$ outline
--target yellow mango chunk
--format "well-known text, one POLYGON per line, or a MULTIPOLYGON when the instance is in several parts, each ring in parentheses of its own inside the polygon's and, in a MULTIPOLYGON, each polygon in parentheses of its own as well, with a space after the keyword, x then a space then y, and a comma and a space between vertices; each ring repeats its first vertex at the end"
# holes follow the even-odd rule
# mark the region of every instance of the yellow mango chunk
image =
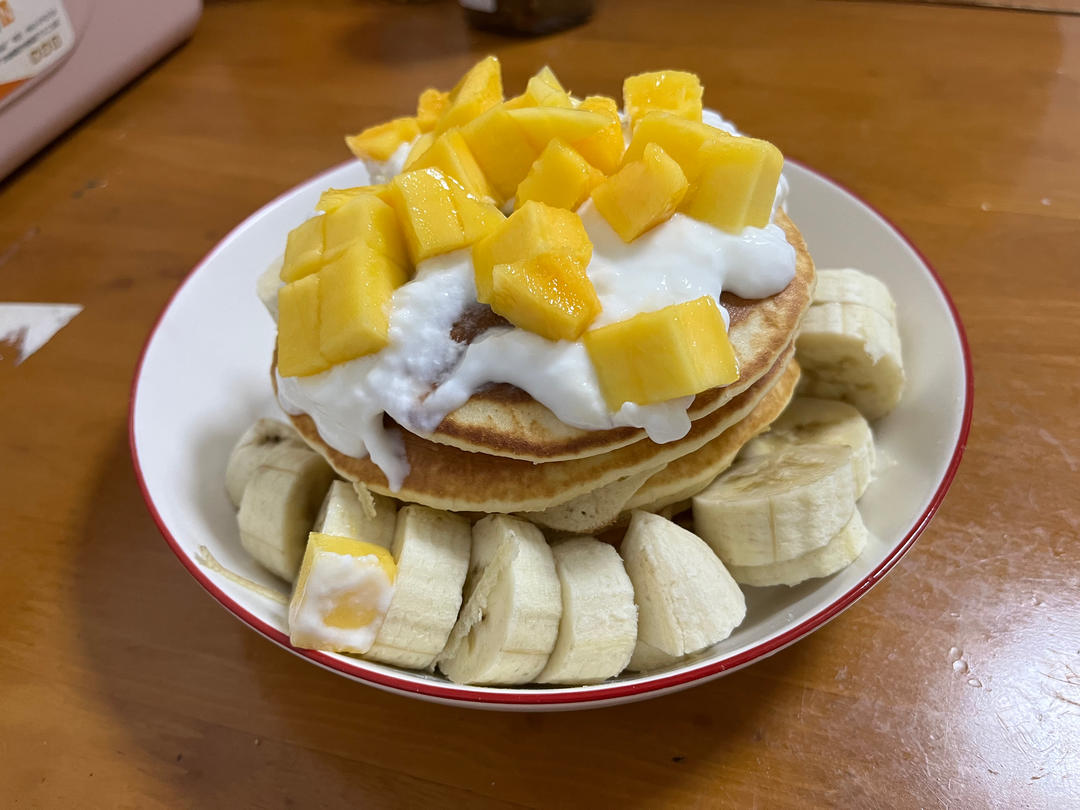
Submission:
POLYGON ((779 150, 769 142, 753 138, 724 135, 706 146, 701 153, 702 171, 680 209, 690 216, 732 233, 738 233, 745 227, 764 227, 770 220, 773 202, 783 163, 783 157, 779 150))
POLYGON ((548 144, 517 189, 515 197, 515 207, 520 208, 526 201, 533 200, 555 207, 575 210, 588 196, 592 189, 604 180, 604 175, 590 164, 575 150, 559 139, 554 139, 548 144))
POLYGON ((586 332, 583 340, 597 374, 609 411, 618 411, 624 403, 651 404, 689 395, 734 382, 739 376, 738 367, 718 305, 710 295, 695 300, 670 306, 657 311, 639 314, 629 319, 586 332))
POLYGON ((559 138, 570 144, 574 144, 596 134, 609 124, 609 120, 602 114, 580 109, 567 109, 556 107, 527 107, 507 112, 524 132, 527 139, 538 153, 554 138, 559 138))
POLYGON ((317 271, 322 264, 324 245, 324 217, 316 216, 306 221, 288 233, 282 268, 280 272, 280 279, 287 283, 294 281, 317 271))
POLYGON ((623 91, 624 106, 632 127, 649 112, 661 110, 685 119, 701 122, 702 116, 702 98, 703 90, 699 79, 695 74, 669 70, 642 74, 629 77, 624 80, 623 91))
POLYGON ((473 66, 450 92, 448 96, 448 105, 436 123, 434 130, 438 135, 451 128, 465 125, 487 110, 503 101, 503 95, 500 63, 496 57, 488 56, 473 66))
POLYGON ((325 215, 323 260, 327 262, 333 261, 354 243, 362 243, 384 255, 391 261, 402 267, 408 266, 408 259, 401 229, 393 208, 373 194, 359 194, 325 215))
POLYGON ((538 156, 540 150, 532 146, 525 133, 509 112, 500 106, 489 110, 461 129, 462 135, 492 188, 498 203, 510 199, 538 156))
POLYGON ((319 294, 319 347, 321 355, 332 363, 340 363, 378 351, 387 343, 390 303, 392 292, 406 280, 404 270, 384 255, 361 243, 354 243, 337 259, 326 264, 320 273, 319 294))
POLYGON ((323 191, 314 209, 329 213, 359 195, 373 195, 385 202, 388 202, 388 185, 381 184, 339 189, 331 188, 323 191))
POLYGON ((682 201, 688 190, 688 181, 680 166, 657 145, 652 143, 646 146, 641 160, 630 162, 592 191, 592 200, 598 211, 625 242, 631 242, 643 233, 670 218, 682 201))
POLYGON ((493 192, 482 171, 460 131, 456 129, 445 132, 437 137, 431 146, 411 164, 410 169, 437 168, 444 174, 457 180, 470 193, 479 198, 493 198, 493 192))
POLYGON ((565 209, 556 208, 531 200, 512 214, 487 236, 474 244, 472 252, 478 299, 481 303, 490 303, 493 289, 493 272, 496 265, 526 261, 541 256, 564 257, 584 270, 592 257, 592 245, 579 216, 565 209))
POLYGON ((278 291, 277 369, 283 377, 314 375, 328 369, 331 363, 322 355, 319 344, 319 299, 320 273, 314 273, 286 285, 278 291))
POLYGON ((464 235, 465 244, 472 244, 489 234, 504 222, 506 218, 499 209, 486 199, 482 200, 471 194, 462 186, 449 177, 448 182, 451 198, 460 221, 464 235))
POLYGON ((388 160, 402 143, 411 142, 420 132, 416 117, 401 117, 369 128, 356 135, 346 136, 346 144, 352 153, 358 158, 382 161, 388 160))
POLYGON ((548 106, 570 108, 573 104, 569 96, 551 69, 545 66, 532 77, 528 81, 525 93, 507 101, 504 105, 506 109, 516 109, 532 106, 548 106))
POLYGON ((425 132, 419 136, 410 148, 403 165, 403 169, 409 169, 431 147, 434 142, 436 137, 434 132, 425 132))
POLYGON ((601 304, 595 290, 582 265, 571 256, 559 254, 545 254, 522 261, 495 265, 492 274, 491 309, 514 324, 551 340, 576 340, 601 311, 601 304))
POLYGON ((612 174, 617 170, 621 162, 625 147, 621 122, 619 118, 617 104, 613 99, 603 96, 588 96, 579 105, 579 109, 604 115, 608 123, 596 133, 574 143, 573 147, 591 164, 607 175, 612 174))
POLYGON ((290 641, 295 647, 353 653, 366 653, 374 643, 392 599, 397 571, 396 563, 388 550, 377 545, 358 540, 312 532, 309 536, 296 584, 289 606, 290 641))
POLYGON ((418 127, 421 132, 426 133, 434 129, 438 120, 449 105, 449 92, 440 91, 434 88, 426 88, 419 96, 416 116, 418 127))
POLYGON ((727 135, 720 130, 705 124, 686 120, 664 112, 655 112, 645 116, 636 126, 623 158, 624 164, 641 159, 648 144, 654 143, 663 148, 666 153, 678 163, 691 184, 697 179, 703 168, 703 147, 727 135))
POLYGON ((463 247, 466 243, 464 232, 450 193, 450 186, 443 174, 437 169, 424 169, 405 172, 394 177, 390 183, 392 203, 400 222, 409 256, 415 265, 428 258, 463 247))

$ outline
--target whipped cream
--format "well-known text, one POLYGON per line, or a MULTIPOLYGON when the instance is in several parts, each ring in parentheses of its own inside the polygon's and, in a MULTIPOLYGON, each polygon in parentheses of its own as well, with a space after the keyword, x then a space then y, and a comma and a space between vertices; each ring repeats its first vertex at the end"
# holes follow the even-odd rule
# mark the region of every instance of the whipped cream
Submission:
MULTIPOLYGON (((522 389, 570 426, 596 430, 624 426, 643 428, 651 439, 661 444, 682 438, 691 428, 687 412, 693 396, 648 405, 626 404, 617 412, 608 411, 595 372, 582 341, 551 341, 524 329, 499 327, 488 330, 467 346, 451 339, 451 329, 476 298, 471 253, 467 248, 421 262, 413 279, 393 293, 388 343, 380 352, 337 365, 318 376, 277 378, 279 403, 288 413, 310 415, 324 441, 342 453, 358 457, 366 455, 385 473, 391 490, 399 490, 409 470, 400 431, 382 426, 384 413, 406 429, 422 436, 432 433, 445 416, 465 403, 476 391, 491 383, 508 383, 522 389)), ((592 328, 708 295, 718 300, 725 289, 747 299, 765 298, 785 288, 795 275, 796 254, 777 224, 730 234, 678 213, 629 244, 623 242, 588 200, 578 211, 594 248, 587 271, 603 307, 592 328)), ((397 172, 409 148, 404 144, 384 166, 369 166, 372 182, 383 182, 397 172)), ((734 127, 709 110, 706 122, 737 135, 734 127)), ((786 197, 786 182, 782 177, 774 202, 774 215, 786 197)))

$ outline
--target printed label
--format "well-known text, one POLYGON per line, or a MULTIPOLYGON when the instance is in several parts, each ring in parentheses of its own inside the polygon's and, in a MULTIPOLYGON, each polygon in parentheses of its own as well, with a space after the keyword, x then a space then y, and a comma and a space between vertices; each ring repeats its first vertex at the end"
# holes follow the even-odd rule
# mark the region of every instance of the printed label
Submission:
POLYGON ((75 44, 74 30, 61 0, 0 0, 0 103, 19 87, 34 77, 56 66, 75 44))

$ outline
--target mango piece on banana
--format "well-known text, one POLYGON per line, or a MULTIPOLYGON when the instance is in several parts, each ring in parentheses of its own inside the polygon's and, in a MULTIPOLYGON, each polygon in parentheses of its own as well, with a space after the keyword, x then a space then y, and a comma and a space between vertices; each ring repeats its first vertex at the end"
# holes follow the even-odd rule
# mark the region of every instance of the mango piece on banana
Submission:
POLYGON ((375 641, 394 592, 396 566, 389 552, 383 547, 357 540, 312 532, 309 538, 289 608, 290 643, 297 647, 348 653, 365 653, 375 641))

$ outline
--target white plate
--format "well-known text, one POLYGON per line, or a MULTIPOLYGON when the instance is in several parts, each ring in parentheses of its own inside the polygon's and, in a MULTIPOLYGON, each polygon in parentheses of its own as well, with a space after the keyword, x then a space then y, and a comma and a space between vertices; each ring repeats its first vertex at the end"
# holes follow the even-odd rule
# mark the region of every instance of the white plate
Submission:
POLYGON ((656 696, 709 680, 774 653, 835 617, 877 582, 911 546, 938 507, 958 466, 970 423, 972 388, 971 363, 960 320, 941 282, 915 248, 883 218, 851 194, 807 168, 788 162, 791 216, 803 232, 818 267, 856 266, 886 281, 897 301, 908 385, 899 407, 875 426, 879 452, 888 461, 859 504, 873 537, 860 558, 843 572, 793 588, 747 588, 748 617, 732 636, 689 663, 647 675, 627 675, 601 685, 569 688, 496 688, 457 686, 437 677, 328 653, 292 649, 288 643, 284 608, 200 566, 195 556, 202 544, 227 568, 281 590, 282 584, 257 566, 240 548, 235 512, 225 494, 223 476, 230 445, 257 416, 279 414, 270 388, 269 367, 275 329, 254 292, 255 278, 280 252, 284 234, 311 214, 319 193, 327 187, 347 187, 365 182, 364 169, 354 161, 331 170, 272 201, 231 232, 183 282, 161 316, 148 341, 134 381, 129 434, 135 467, 148 505, 165 538, 192 575, 228 610, 270 640, 321 666, 378 687, 431 700, 472 706, 537 710, 606 705, 656 696))

